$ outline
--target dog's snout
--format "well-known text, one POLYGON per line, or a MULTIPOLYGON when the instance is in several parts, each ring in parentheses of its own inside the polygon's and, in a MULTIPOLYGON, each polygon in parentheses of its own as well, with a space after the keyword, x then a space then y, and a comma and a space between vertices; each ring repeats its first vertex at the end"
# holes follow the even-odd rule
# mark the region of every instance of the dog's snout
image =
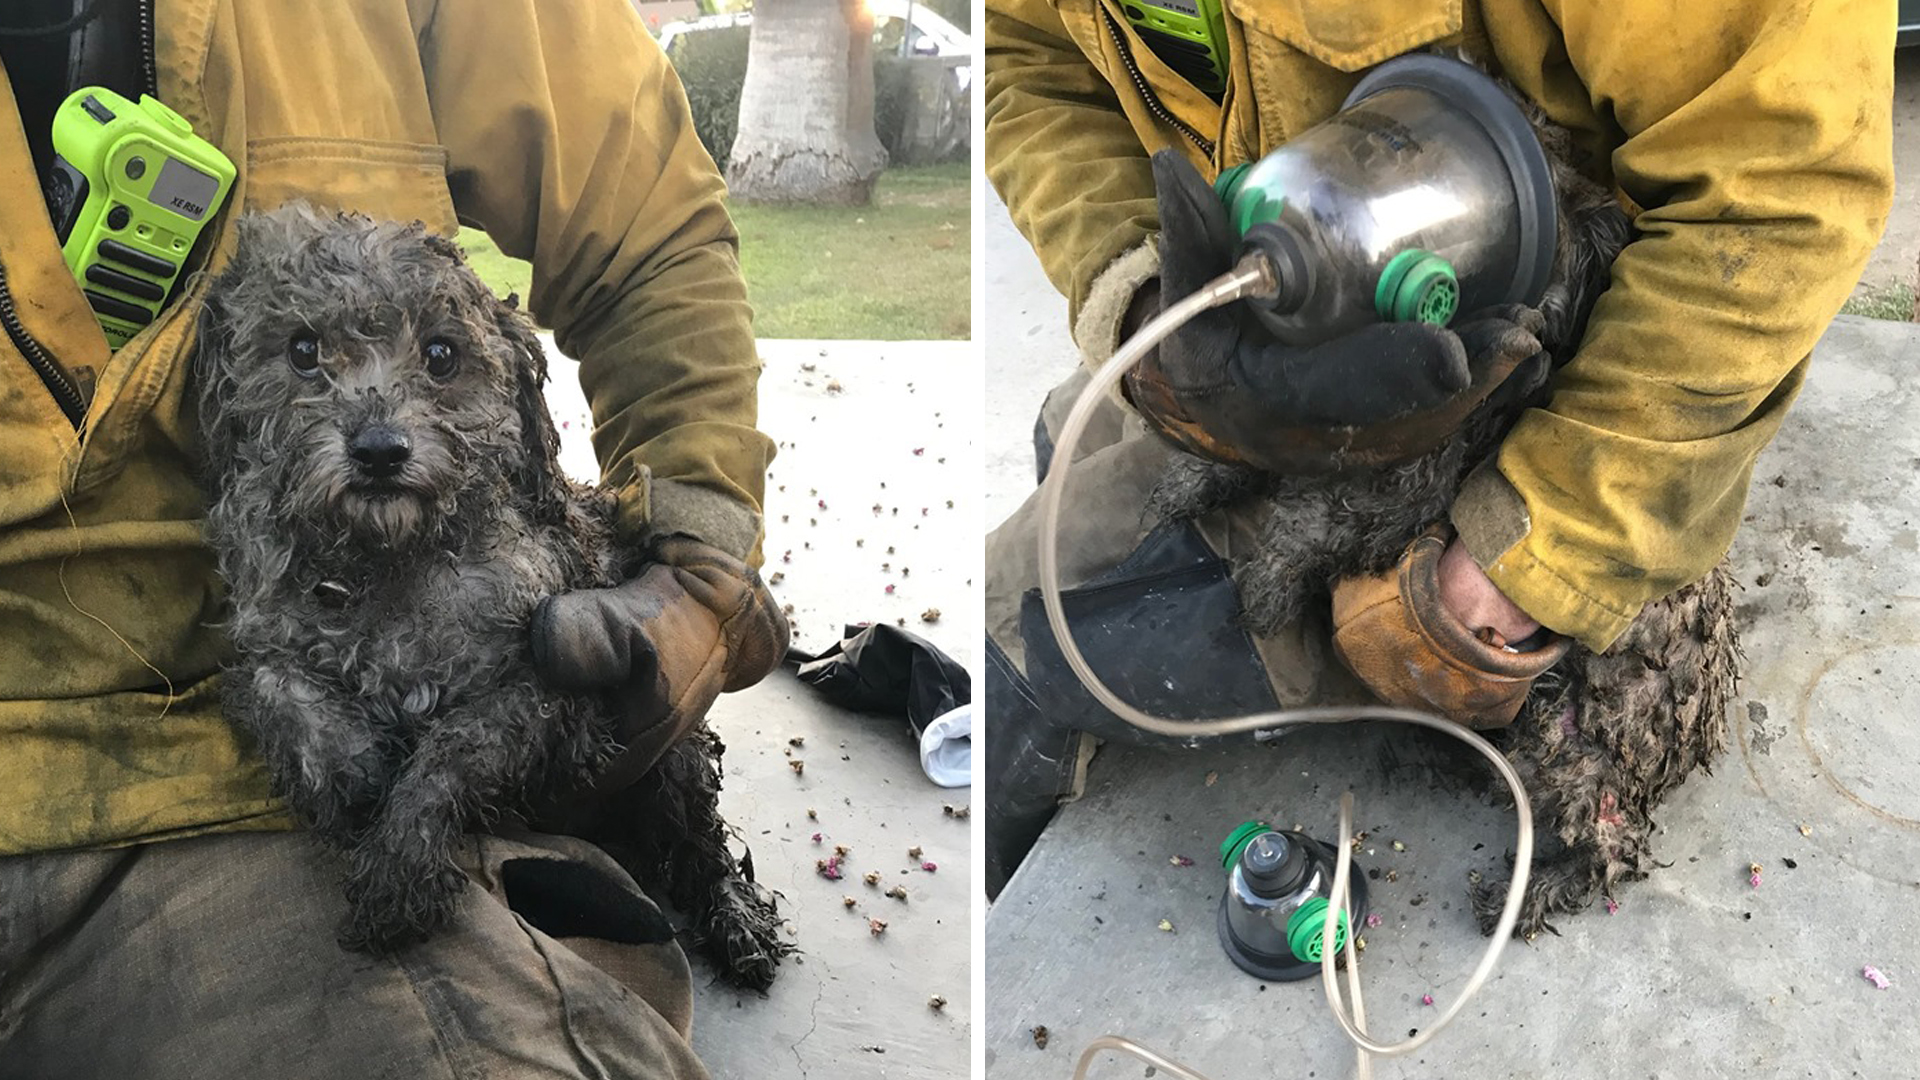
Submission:
POLYGON ((390 427, 374 426, 360 430, 348 443, 349 455, 363 474, 375 478, 384 478, 396 475, 411 455, 411 444, 406 436, 390 427))

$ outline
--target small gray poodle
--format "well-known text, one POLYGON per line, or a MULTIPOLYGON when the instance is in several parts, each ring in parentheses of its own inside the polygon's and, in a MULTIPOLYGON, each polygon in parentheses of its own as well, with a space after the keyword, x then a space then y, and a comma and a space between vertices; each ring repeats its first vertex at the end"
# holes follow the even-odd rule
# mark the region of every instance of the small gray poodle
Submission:
MULTIPOLYGON (((299 819, 347 859, 345 945, 388 950, 446 925, 467 882, 453 855, 462 833, 512 814, 529 818, 581 791, 613 752, 614 703, 601 695, 553 692, 535 676, 528 627, 534 606, 552 593, 617 584, 643 567, 647 553, 615 543, 611 495, 570 482, 557 466, 558 438, 543 398, 546 356, 528 320, 468 270, 456 245, 422 229, 292 206, 242 219, 234 261, 211 283, 193 373, 208 463, 208 533, 230 594, 230 633, 239 655, 225 677, 228 719, 256 740, 277 788, 299 819)), ((620 844, 644 883, 687 911, 709 956, 734 983, 764 988, 785 952, 771 896, 753 884, 750 860, 733 861, 718 808, 720 742, 703 728, 677 746, 635 787, 606 798, 596 839, 620 844)))
MULTIPOLYGON (((1604 655, 1578 646, 1536 683, 1514 724, 1489 735, 1515 763, 1531 796, 1542 840, 1516 932, 1529 938, 1551 927, 1551 916, 1580 911, 1621 882, 1644 878, 1655 865, 1650 849, 1653 810, 1670 790, 1722 750, 1740 659, 1733 617, 1732 580, 1723 567, 1647 607, 1604 655)), ((1153 495, 1157 515, 1185 519, 1225 506, 1251 508, 1265 517, 1257 544, 1231 564, 1246 626, 1262 635, 1295 621, 1310 604, 1324 605, 1335 577, 1382 573, 1396 565, 1410 542, 1446 516, 1468 472, 1492 455, 1521 413, 1550 397, 1548 365, 1522 365, 1445 443, 1401 465, 1327 476, 1276 475, 1179 454, 1153 495)), ((1521 101, 1549 155, 1560 205, 1559 246, 1538 336, 1553 366, 1570 359, 1583 338, 1590 309, 1609 283, 1612 262, 1632 237, 1631 223, 1608 192, 1576 172, 1571 138, 1529 103, 1521 101)), ((1505 883, 1477 876, 1470 895, 1483 932, 1491 932, 1505 900, 1505 883)))

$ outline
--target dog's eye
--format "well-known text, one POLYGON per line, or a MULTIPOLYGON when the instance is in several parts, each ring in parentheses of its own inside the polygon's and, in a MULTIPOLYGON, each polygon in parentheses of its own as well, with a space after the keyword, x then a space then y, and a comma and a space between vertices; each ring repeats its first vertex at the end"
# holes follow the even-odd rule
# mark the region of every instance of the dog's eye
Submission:
POLYGON ((320 348, 318 338, 311 333, 303 331, 294 335, 290 340, 288 346, 288 359, 291 367, 299 375, 305 378, 316 377, 320 371, 320 348))
POLYGON ((435 378, 443 379, 452 375, 458 367, 459 356, 457 351, 451 343, 443 339, 435 339, 428 342, 424 351, 428 373, 435 378))

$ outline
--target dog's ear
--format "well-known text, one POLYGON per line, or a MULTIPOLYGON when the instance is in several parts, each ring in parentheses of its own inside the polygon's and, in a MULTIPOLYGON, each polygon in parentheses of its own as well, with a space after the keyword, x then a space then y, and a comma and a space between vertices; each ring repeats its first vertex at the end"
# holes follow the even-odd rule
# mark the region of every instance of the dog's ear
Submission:
POLYGON ((218 284, 210 291, 198 314, 194 347, 189 369, 205 458, 204 481, 211 492, 217 480, 235 466, 234 458, 242 435, 238 421, 229 410, 235 382, 232 369, 235 347, 234 328, 219 298, 218 284))
POLYGON ((530 321, 522 313, 496 302, 494 316, 498 330, 513 350, 511 360, 516 409, 521 427, 522 449, 515 486, 533 499, 537 518, 558 521, 568 505, 568 486, 559 465, 559 437, 542 393, 549 372, 544 349, 530 321))

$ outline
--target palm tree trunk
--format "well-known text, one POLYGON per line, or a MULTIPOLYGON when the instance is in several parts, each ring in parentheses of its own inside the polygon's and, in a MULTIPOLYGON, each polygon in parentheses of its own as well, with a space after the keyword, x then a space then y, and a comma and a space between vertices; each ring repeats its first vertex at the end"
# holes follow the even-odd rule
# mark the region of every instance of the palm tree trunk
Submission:
POLYGON ((858 205, 869 202, 874 181, 886 163, 886 153, 875 134, 870 17, 859 0, 757 0, 754 11, 748 65, 741 96, 738 132, 729 157, 727 179, 735 199, 752 202, 858 205))

